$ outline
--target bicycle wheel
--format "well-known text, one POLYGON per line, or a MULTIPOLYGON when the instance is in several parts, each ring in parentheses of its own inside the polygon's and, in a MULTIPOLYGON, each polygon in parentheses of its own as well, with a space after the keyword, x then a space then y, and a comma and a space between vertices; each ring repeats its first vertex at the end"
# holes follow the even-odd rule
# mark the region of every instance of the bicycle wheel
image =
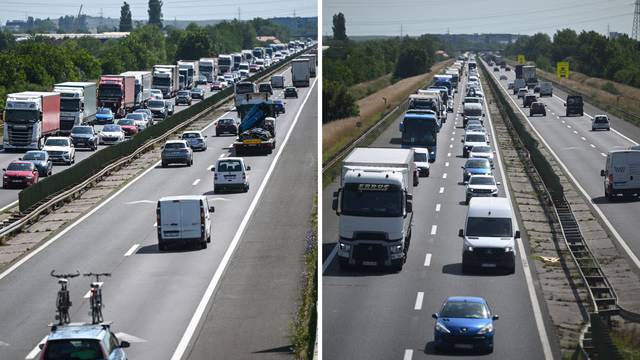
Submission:
POLYGON ((95 324, 99 323, 97 308, 97 301, 96 296, 97 295, 93 294, 92 295, 90 298, 90 303, 92 319, 92 323, 95 324))
POLYGON ((63 324, 67 324, 70 323, 70 316, 68 311, 71 304, 69 300, 69 295, 68 291, 66 292, 59 292, 57 304, 57 308, 58 312, 59 322, 63 324))

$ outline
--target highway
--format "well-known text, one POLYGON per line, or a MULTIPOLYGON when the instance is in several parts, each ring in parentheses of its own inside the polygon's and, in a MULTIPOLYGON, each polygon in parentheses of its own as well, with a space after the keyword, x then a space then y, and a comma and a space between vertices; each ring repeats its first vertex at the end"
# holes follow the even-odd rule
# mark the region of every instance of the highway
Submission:
MULTIPOLYGON (((429 178, 420 178, 420 184, 414 188, 413 202, 414 220, 411 245, 404 269, 398 273, 389 273, 372 269, 359 269, 352 272, 341 271, 333 255, 338 233, 338 218, 331 209, 331 194, 338 188, 336 183, 324 189, 323 198, 323 303, 323 357, 327 359, 404 359, 446 358, 455 355, 469 357, 469 353, 435 354, 433 344, 434 321, 430 314, 437 312, 447 297, 456 295, 483 296, 500 319, 496 322, 495 351, 483 357, 493 359, 551 359, 557 351, 547 324, 548 317, 539 303, 534 287, 528 264, 523 267, 524 249, 528 247, 525 233, 518 243, 515 275, 506 275, 501 272, 483 272, 463 275, 461 269, 461 255, 462 239, 458 237, 458 229, 463 227, 467 209, 462 182, 462 166, 465 160, 462 156, 462 115, 450 114, 438 136, 437 161, 431 165, 429 178)), ((400 147, 399 118, 371 145, 377 147, 400 147)), ((505 196, 507 190, 504 182, 500 163, 496 163, 495 176, 502 183, 499 196, 505 196)), ((458 93, 455 100, 455 112, 461 112, 462 93, 458 93)), ((495 146, 490 128, 491 146, 495 146)), ((492 121, 488 115, 484 124, 492 121)), ((465 89, 462 83, 458 89, 465 89)))
MULTIPOLYGON (((611 202, 604 197, 603 179, 600 175, 600 170, 605 168, 606 153, 610 150, 627 148, 640 142, 640 128, 628 123, 585 102, 584 116, 576 116, 566 117, 564 103, 568 94, 554 87, 554 96, 540 98, 547 108, 547 116, 528 117, 529 110, 522 108, 522 102, 514 97, 512 92, 507 92, 512 100, 516 102, 523 111, 530 124, 543 140, 545 144, 560 161, 561 165, 585 197, 591 200, 592 204, 604 219, 607 225, 634 263, 636 267, 640 267, 640 239, 637 235, 637 223, 640 212, 640 202, 636 200, 618 200, 611 202), (591 123, 592 117, 601 114, 607 114, 611 121, 611 131, 591 131, 591 123)), ((498 80, 500 74, 505 74, 509 80, 499 80, 502 90, 507 91, 508 82, 515 79, 515 71, 506 71, 494 72, 489 68, 492 75, 498 80)))
MULTIPOLYGON (((18 194, 22 189, 17 188, 7 189, 2 188, 0 191, 0 210, 4 210, 17 204, 18 194)), ((16 160, 22 156, 25 152, 6 152, 0 149, 0 164, 4 169, 11 161, 16 160)), ((92 155, 95 152, 85 148, 76 148, 76 163, 79 162, 92 155)), ((57 164, 53 164, 53 173, 61 172, 74 165, 57 164)), ((205 89, 205 99, 217 93, 217 91, 210 91, 209 86, 197 86, 205 89)), ((179 105, 174 107, 174 113, 178 113, 189 106, 179 105)), ((100 131, 104 125, 95 125, 96 132, 100 131)), ((110 145, 99 145, 98 151, 108 146, 110 145)), ((192 105, 197 104, 200 100, 194 98, 192 105)), ((169 99, 169 101, 174 102, 175 98, 169 99)))
MULTIPOLYGON (((311 198, 314 187, 293 189, 298 179, 288 177, 275 179, 275 165, 284 166, 283 159, 299 162, 317 158, 316 147, 287 146, 288 140, 308 135, 295 131, 305 119, 300 114, 316 113, 317 101, 307 101, 310 94, 317 94, 313 88, 299 88, 299 99, 286 99, 286 113, 278 116, 276 132, 278 147, 272 156, 249 156, 251 188, 248 193, 213 194, 211 166, 218 158, 229 155, 233 137, 215 137, 213 124, 217 118, 212 115, 206 131, 208 151, 194 154, 194 166, 161 168, 159 161, 107 200, 59 233, 24 261, 0 274, 0 317, 4 321, 0 333, 0 359, 34 359, 38 353, 37 345, 48 332, 47 324, 53 322, 55 297, 59 286, 48 274, 53 268, 60 272, 112 272, 112 277, 106 280, 103 290, 105 320, 114 321, 113 330, 139 338, 127 352, 129 358, 150 359, 180 359, 198 335, 199 324, 210 309, 213 295, 226 296, 225 289, 220 288, 227 266, 236 262, 243 244, 257 238, 253 223, 262 212, 258 212, 270 192, 302 193, 311 198), (158 252, 155 223, 155 203, 163 195, 206 194, 215 206, 212 225, 213 240, 206 250, 198 250, 177 248, 163 253, 158 252)), ((89 279, 71 279, 72 301, 71 317, 74 322, 88 320, 88 299, 83 297, 89 288, 89 279)), ((281 255, 298 256, 296 247, 281 249, 281 255)), ((270 236, 281 236, 288 233, 280 228, 272 228, 270 236)), ((290 83, 290 72, 288 67, 283 72, 290 83)), ((309 210, 296 207, 291 208, 308 214, 309 210)), ((236 116, 227 112, 223 117, 236 116)), ((279 89, 275 95, 282 96, 279 89)))

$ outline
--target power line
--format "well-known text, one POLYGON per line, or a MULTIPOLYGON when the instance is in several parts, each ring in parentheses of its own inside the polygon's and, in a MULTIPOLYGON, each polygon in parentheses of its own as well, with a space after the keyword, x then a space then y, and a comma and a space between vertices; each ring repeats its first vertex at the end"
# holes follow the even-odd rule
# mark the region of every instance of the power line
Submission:
POLYGON ((634 18, 633 23, 632 34, 632 38, 636 40, 639 40, 640 32, 640 0, 636 0, 635 5, 634 18))

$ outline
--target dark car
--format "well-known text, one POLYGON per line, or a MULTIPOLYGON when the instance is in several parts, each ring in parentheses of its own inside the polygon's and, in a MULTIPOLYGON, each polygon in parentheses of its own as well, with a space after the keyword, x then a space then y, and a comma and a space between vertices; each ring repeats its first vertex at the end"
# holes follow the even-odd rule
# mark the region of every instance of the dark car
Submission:
POLYGON ((508 66, 506 66, 505 69, 505 71, 511 71, 511 68, 508 66))
POLYGON ((177 93, 175 100, 175 105, 185 104, 191 106, 192 102, 191 92, 186 90, 182 90, 177 93))
POLYGON ((204 99, 205 94, 205 90, 200 88, 193 88, 191 91, 191 97, 194 99, 204 99))
POLYGON ((523 97, 523 107, 528 107, 533 103, 537 101, 537 96, 534 94, 528 94, 523 97))
POLYGON ((97 150, 98 146, 98 136, 93 127, 84 125, 77 125, 72 128, 70 136, 73 144, 76 148, 83 147, 87 147, 93 151, 97 150))
POLYGON ((493 68, 494 73, 495 72, 499 72, 500 70, 500 68, 496 66, 496 67, 493 68))
POLYGON ((284 114, 286 112, 285 110, 285 106, 284 101, 279 99, 274 99, 276 100, 273 100, 274 105, 274 109, 276 113, 276 115, 280 114, 284 114))
POLYGON ((3 169, 4 173, 3 178, 3 188, 9 188, 13 186, 27 187, 37 183, 39 176, 39 172, 34 164, 29 161, 15 161, 15 160, 10 163, 6 169, 3 169))
POLYGON ((35 166, 39 173, 40 177, 43 177, 51 175, 53 166, 51 159, 46 151, 38 150, 34 150, 30 151, 27 151, 21 160, 26 161, 32 162, 35 166))
POLYGON ((582 116, 584 115, 583 106, 583 101, 582 96, 578 95, 568 95, 565 105, 566 109, 566 113, 565 116, 577 115, 582 116))
POLYGON ((267 93, 271 95, 273 95, 273 91, 272 87, 270 83, 261 83, 260 85, 259 83, 258 91, 262 93, 267 93))
POLYGON ((224 119, 219 119, 216 124, 216 136, 220 136, 222 134, 227 134, 238 135, 238 125, 236 120, 232 118, 222 118, 224 119))
POLYGON ((203 75, 199 75, 197 80, 197 84, 200 85, 206 85, 208 83, 207 78, 207 77, 203 75))
POLYGON ((284 91, 284 98, 298 98, 298 93, 296 88, 294 87, 286 87, 284 91))
POLYGON ((546 109, 543 102, 533 102, 530 106, 530 112, 529 116, 539 115, 546 116, 546 109))
POLYGON ((166 167, 172 163, 180 163, 189 166, 193 165, 193 152, 186 141, 182 140, 168 140, 162 148, 161 157, 161 163, 162 167, 166 167))
POLYGON ((540 91, 540 85, 535 85, 534 88, 534 93, 539 93, 540 91))
POLYGON ((147 108, 153 113, 153 117, 155 118, 159 118, 164 119, 168 116, 167 111, 164 100, 150 100, 147 105, 147 108))

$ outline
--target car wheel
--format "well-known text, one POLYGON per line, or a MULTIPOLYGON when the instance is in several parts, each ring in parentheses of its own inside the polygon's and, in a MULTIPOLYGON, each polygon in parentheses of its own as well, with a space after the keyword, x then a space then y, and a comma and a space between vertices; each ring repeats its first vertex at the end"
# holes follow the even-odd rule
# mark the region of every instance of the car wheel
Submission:
POLYGON ((404 261, 403 259, 400 259, 396 260, 392 260, 391 263, 391 270, 394 272, 398 272, 402 271, 404 265, 404 261))
POLYGON ((158 242, 158 247, 159 251, 163 252, 167 250, 166 245, 167 244, 159 243, 158 242))
POLYGON ((595 128, 592 127, 591 131, 595 131, 595 128))
POLYGON ((202 241, 201 244, 201 249, 206 249, 208 244, 207 243, 206 239, 205 241, 202 241))
POLYGON ((216 137, 219 137, 219 133, 217 131, 215 134, 216 137))
POLYGON ((470 197, 466 197, 465 202, 466 205, 468 205, 470 201, 470 197))
POLYGON ((243 192, 245 192, 245 193, 249 191, 249 186, 248 184, 243 187, 243 192))
POLYGON ((348 259, 341 257, 339 257, 338 260, 339 266, 341 270, 346 271, 350 270, 351 269, 351 265, 349 264, 348 259))
POLYGON ((162 168, 166 168, 167 167, 167 163, 163 161, 162 160, 161 166, 162 168))
POLYGON ((463 275, 465 273, 470 273, 471 271, 471 267, 463 262, 462 265, 462 271, 463 275))

